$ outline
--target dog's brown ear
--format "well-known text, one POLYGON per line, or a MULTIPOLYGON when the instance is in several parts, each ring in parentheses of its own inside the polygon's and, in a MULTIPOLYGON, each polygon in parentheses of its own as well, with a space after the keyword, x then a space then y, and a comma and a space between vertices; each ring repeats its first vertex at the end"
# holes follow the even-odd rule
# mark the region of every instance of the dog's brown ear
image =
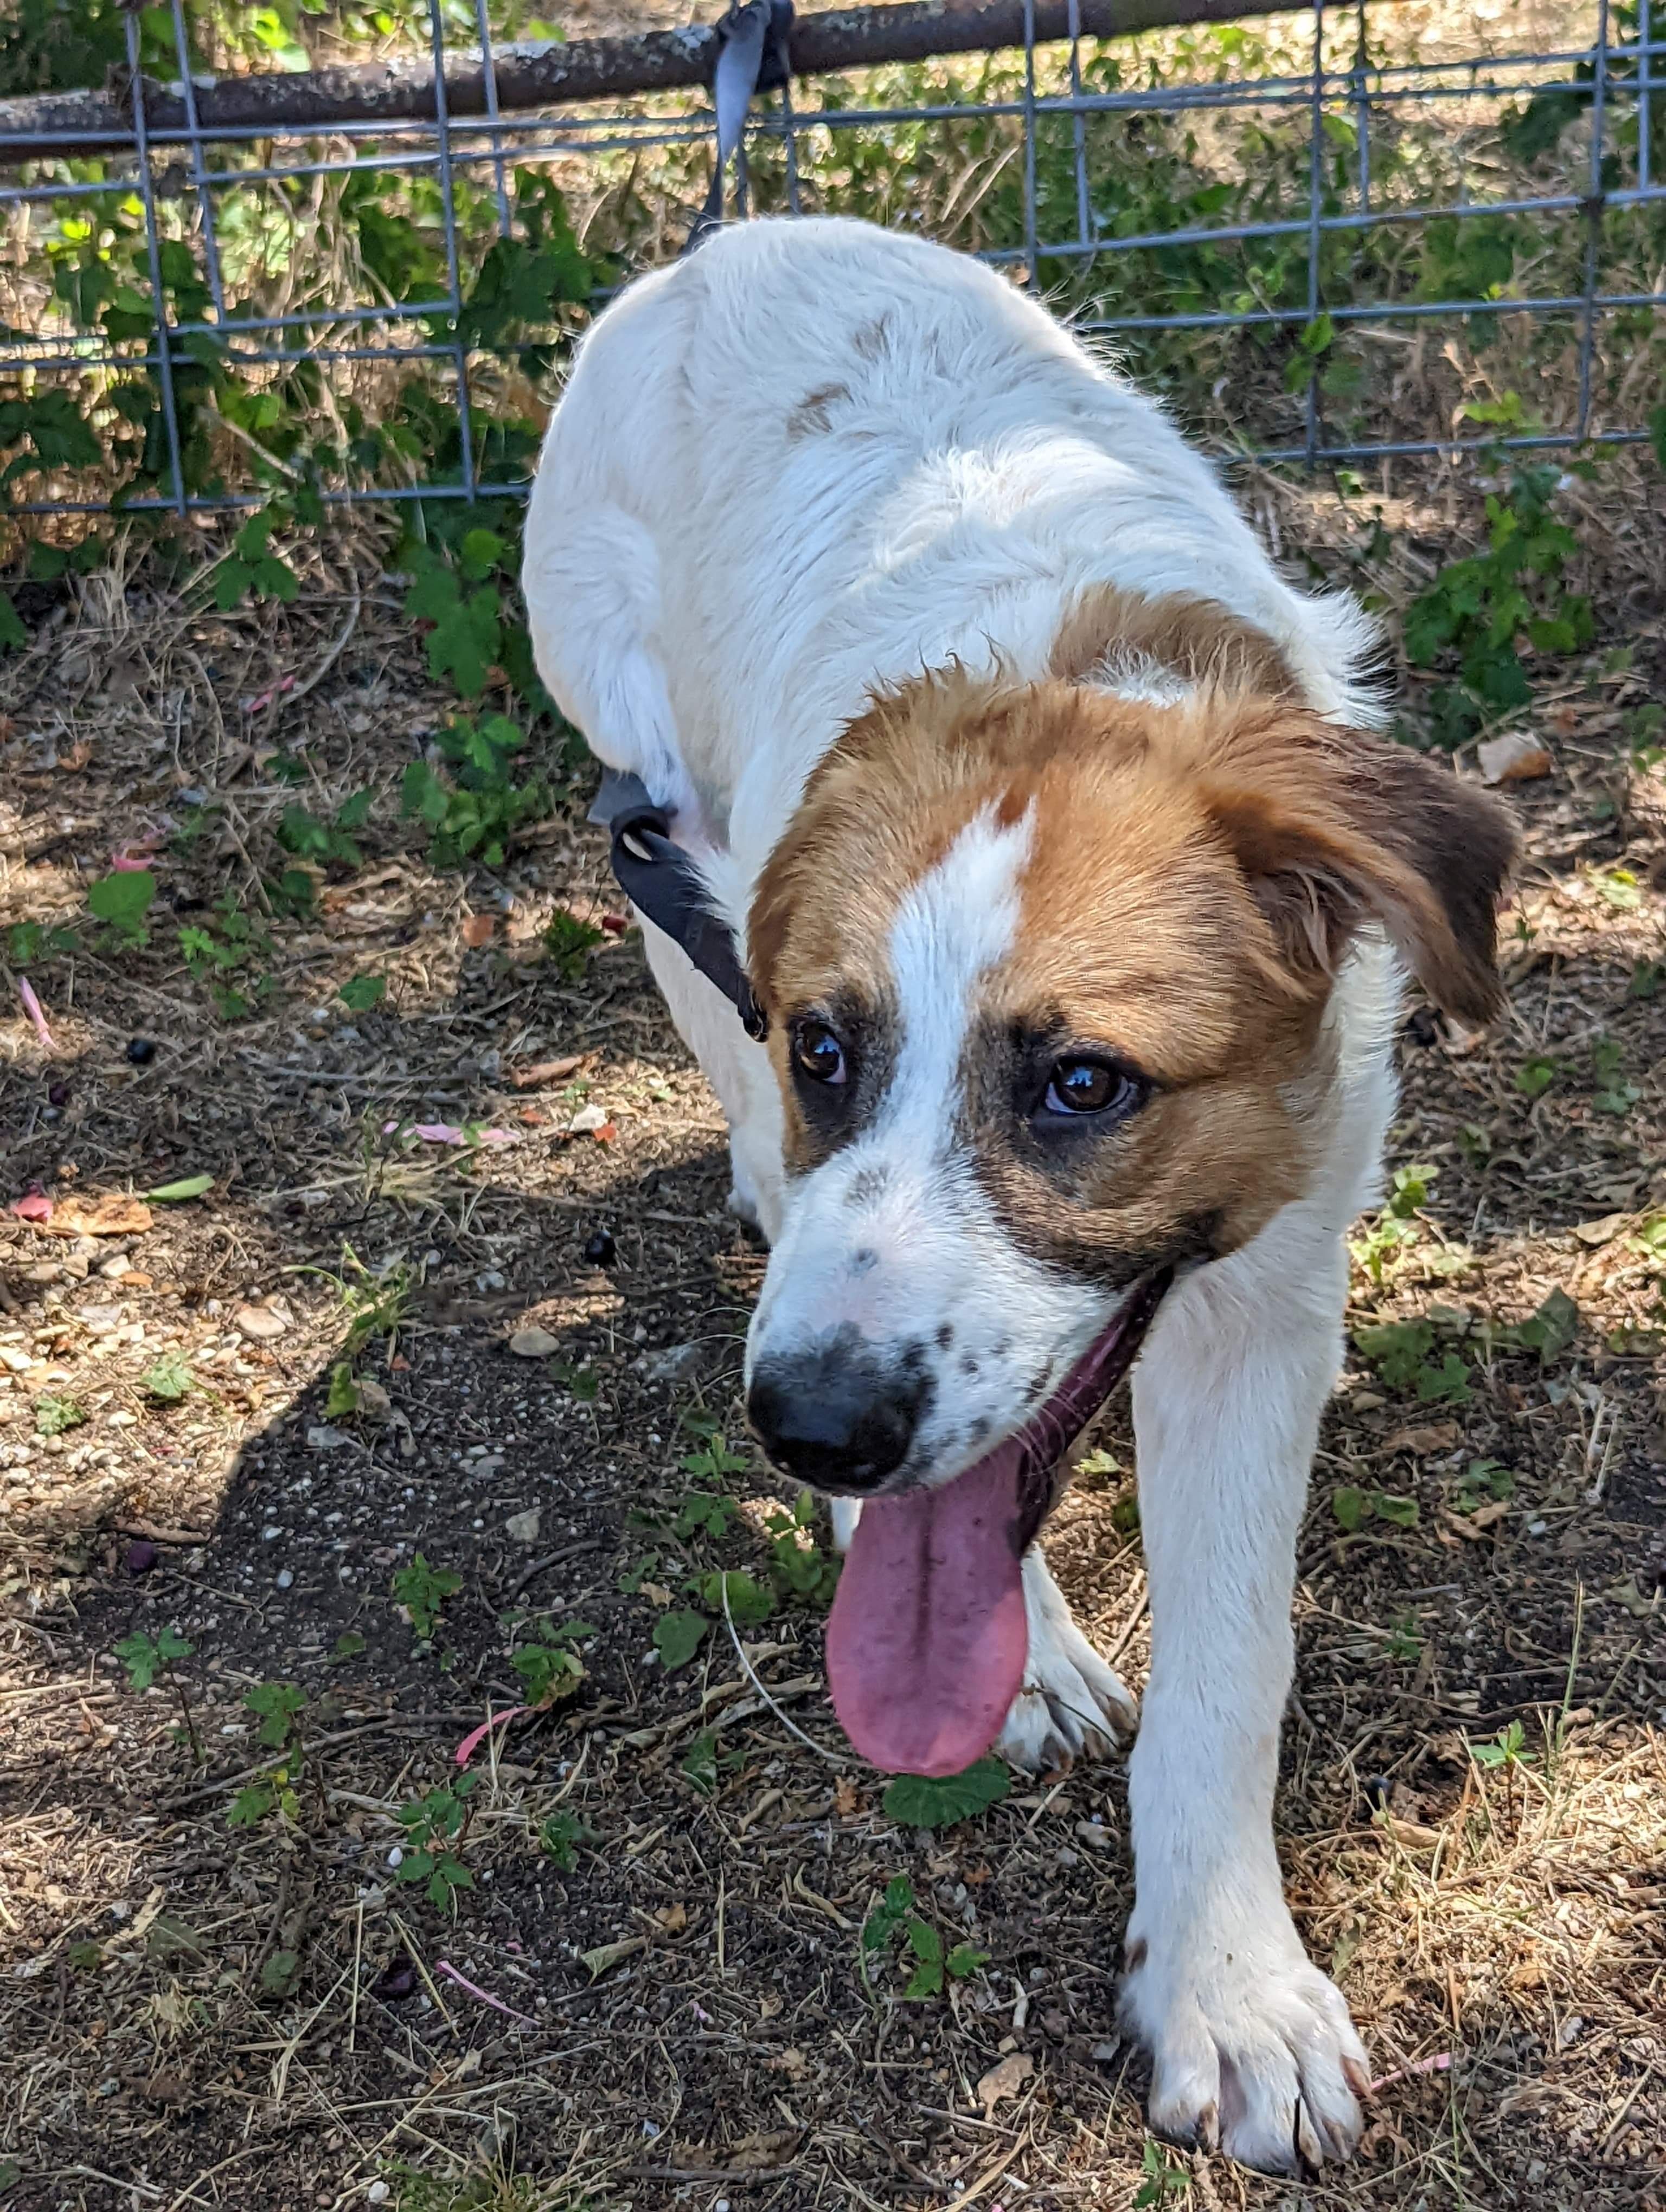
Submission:
POLYGON ((1271 707, 1239 719, 1203 769, 1206 805, 1232 848, 1257 902, 1273 927, 1283 965, 1298 986, 1319 987, 1335 975, 1354 934, 1369 921, 1382 927, 1436 1004, 1469 1024, 1490 1020, 1503 1004, 1495 951, 1497 906, 1518 848, 1514 824, 1499 803, 1405 747, 1335 726, 1307 714, 1271 707))

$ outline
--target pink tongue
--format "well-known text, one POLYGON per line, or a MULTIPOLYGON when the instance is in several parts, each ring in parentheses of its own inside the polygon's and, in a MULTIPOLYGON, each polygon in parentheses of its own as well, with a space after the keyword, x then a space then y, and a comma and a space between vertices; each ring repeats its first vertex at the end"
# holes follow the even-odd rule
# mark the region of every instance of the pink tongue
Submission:
POLYGON ((1020 1565, 1008 1533, 1019 1516, 1018 1478, 1024 1447, 1016 1437, 945 1486, 865 1503, 842 1573, 825 1638, 829 1677, 836 1715, 854 1748, 881 1771, 936 1776, 959 1772, 989 1748, 1021 1684, 1028 1645, 1020 1565))

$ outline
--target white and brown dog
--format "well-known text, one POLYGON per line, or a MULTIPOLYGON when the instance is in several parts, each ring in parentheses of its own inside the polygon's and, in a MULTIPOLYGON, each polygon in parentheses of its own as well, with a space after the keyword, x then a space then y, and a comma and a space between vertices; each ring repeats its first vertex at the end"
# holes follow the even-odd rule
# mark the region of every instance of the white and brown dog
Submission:
POLYGON ((1152 2124, 1275 2171, 1348 2153, 1360 2131, 1365 2057, 1337 1990, 1308 1960, 1283 1899, 1271 1825, 1280 1717, 1291 1679, 1293 1549, 1320 1414, 1340 1365, 1347 1225, 1371 1197, 1394 1091, 1389 1048, 1402 963, 1441 1006, 1473 1022, 1495 1009, 1494 912, 1513 837, 1493 804, 1372 731, 1381 711, 1354 675, 1371 632, 1350 600, 1306 596, 1283 582, 1211 473, 1156 410, 999 276, 963 256, 848 221, 747 223, 629 289, 589 336, 550 431, 527 520, 525 581, 539 670, 603 762, 641 777, 694 856, 770 1024, 763 1043, 667 937, 647 931, 654 975, 729 1117, 736 1203, 774 1247, 746 1354, 751 1417, 772 1462, 828 1493, 848 1555, 827 1643, 834 1701, 854 1746, 885 1770, 954 1771, 990 1747, 1030 1768, 1067 1758, 1135 1717, 1131 1697, 1077 1629, 1033 1540, 1051 1498, 1054 1459, 1131 1358, 1152 1638, 1151 1674, 1129 1771, 1136 1877, 1122 2014, 1153 2056, 1152 2124))

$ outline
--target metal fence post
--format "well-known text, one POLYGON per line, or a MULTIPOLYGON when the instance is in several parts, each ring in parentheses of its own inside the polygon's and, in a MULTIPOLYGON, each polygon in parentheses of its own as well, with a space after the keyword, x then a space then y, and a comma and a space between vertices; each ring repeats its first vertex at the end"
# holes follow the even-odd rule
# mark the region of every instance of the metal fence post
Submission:
POLYGON ((147 253, 154 307, 157 371, 169 459, 172 506, 182 519, 187 512, 179 428, 171 355, 170 328, 164 289, 154 180, 151 172, 137 20, 131 11, 124 17, 139 189, 145 225, 147 253))

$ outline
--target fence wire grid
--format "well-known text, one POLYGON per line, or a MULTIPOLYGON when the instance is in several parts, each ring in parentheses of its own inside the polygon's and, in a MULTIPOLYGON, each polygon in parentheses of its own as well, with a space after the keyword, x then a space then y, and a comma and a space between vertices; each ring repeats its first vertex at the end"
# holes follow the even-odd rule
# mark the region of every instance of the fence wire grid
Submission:
MULTIPOLYGON (((880 70, 794 82, 752 103, 730 212, 842 206, 877 146, 916 173, 927 137, 979 125, 1010 204, 1006 234, 962 239, 964 210, 891 205, 890 217, 968 243, 1163 384, 1224 336, 1256 339, 1272 399, 1235 416, 1231 352, 1213 355, 1219 449, 1314 469, 1498 448, 1557 449, 1647 438, 1649 404, 1660 391, 1666 228, 1655 141, 1666 125, 1666 53, 1648 0, 1551 13, 1578 37, 1553 50, 1394 58, 1397 0, 1312 8, 1252 36, 1225 26, 1175 34, 1158 60, 1148 33, 1130 66, 1128 40, 1038 44, 1031 0, 1024 47, 982 69, 979 98, 957 97, 956 70, 880 70), (1552 361, 1550 420, 1515 392, 1410 435, 1350 390, 1347 358, 1369 384, 1371 342, 1430 357, 1418 327, 1483 356, 1509 329, 1508 362, 1552 361), (1204 182, 1179 221, 1142 228, 1116 154, 1159 131, 1204 182), (1399 158, 1410 133, 1426 147, 1476 145, 1444 172, 1399 158), (1518 159, 1487 155, 1499 128, 1517 133, 1518 159), (1258 189, 1253 165, 1269 144, 1280 151, 1258 189), (1393 238, 1419 241, 1418 256, 1396 260, 1393 238), (1155 272, 1148 301, 1129 271, 1155 272)), ((161 143, 149 127, 137 15, 126 17, 128 128, 91 154, 18 165, 0 133, 0 198, 18 270, 30 240, 95 224, 114 191, 137 196, 146 336, 127 325, 77 328, 64 290, 15 281, 16 325, 0 328, 0 399, 52 386, 95 395, 143 376, 154 383, 166 455, 113 498, 84 496, 42 457, 12 516, 240 510, 261 503, 263 489, 192 479, 179 387, 207 364, 261 384, 306 368, 357 376, 394 366, 425 375, 451 412, 454 451, 447 466, 393 481, 386 469, 321 488, 325 502, 521 496, 529 479, 525 453, 508 466, 482 432, 508 362, 532 360, 554 392, 560 346, 633 268, 677 250, 708 171, 713 118, 708 94, 655 95, 606 111, 502 112, 486 0, 472 0, 487 112, 447 112, 448 27, 441 0, 427 0, 434 119, 215 130, 198 124, 186 0, 168 0, 186 123, 161 143), (519 179, 542 174, 591 210, 584 250, 621 175, 651 175, 664 167, 671 200, 657 235, 605 253, 603 281, 556 332, 483 349, 469 334, 483 235, 525 237, 519 179), (353 270, 305 273, 312 240, 293 225, 286 290, 312 293, 297 307, 228 271, 249 258, 250 207, 263 186, 319 211, 326 190, 341 208, 360 182, 422 195, 441 280, 404 299, 353 270), (168 272, 182 246, 200 284, 168 272)))

